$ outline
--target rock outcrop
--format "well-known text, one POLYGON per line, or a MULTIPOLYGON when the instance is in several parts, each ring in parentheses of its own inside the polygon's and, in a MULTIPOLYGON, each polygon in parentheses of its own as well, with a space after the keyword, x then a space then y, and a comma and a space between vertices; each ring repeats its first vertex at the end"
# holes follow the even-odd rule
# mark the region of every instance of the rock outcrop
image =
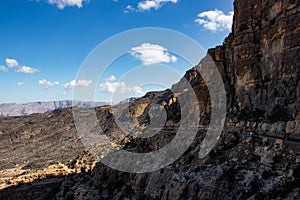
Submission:
MULTIPOLYGON (((300 12, 299 1, 295 0, 288 0, 284 1, 270 0, 263 1, 259 0, 243 1, 245 0, 235 0, 234 5, 235 11, 232 31, 224 41, 223 45, 208 50, 208 56, 201 61, 198 67, 209 65, 210 57, 213 59, 221 74, 226 88, 228 113, 227 120, 227 128, 238 127, 243 130, 249 130, 284 137, 299 138, 300 130, 300 55, 300 12)), ((209 95, 205 86, 205 82, 195 68, 186 72, 185 77, 192 85, 198 96, 202 113, 208 112, 210 108, 209 95)))

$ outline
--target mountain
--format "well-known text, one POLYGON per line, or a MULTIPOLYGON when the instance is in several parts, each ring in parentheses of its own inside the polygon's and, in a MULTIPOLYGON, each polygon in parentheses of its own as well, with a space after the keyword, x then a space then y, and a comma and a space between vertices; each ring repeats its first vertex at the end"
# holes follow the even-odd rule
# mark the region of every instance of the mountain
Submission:
POLYGON ((74 104, 74 106, 79 107, 90 107, 106 105, 108 104, 104 102, 87 102, 79 101, 65 100, 63 101, 59 101, 39 102, 35 102, 23 104, 10 103, 4 104, 0 104, 0 116, 23 116, 35 113, 44 113, 58 109, 70 107, 74 104))
MULTIPOLYGON (((210 65, 210 57, 217 66, 224 82, 227 96, 227 113, 226 126, 240 129, 266 133, 283 137, 299 138, 300 126, 300 69, 299 65, 300 57, 300 50, 299 1, 294 0, 282 1, 269 0, 265 1, 254 0, 250 1, 238 0, 234 2, 234 20, 232 31, 224 41, 223 45, 208 50, 208 56, 201 61, 199 66, 205 67, 210 65)), ((199 101, 206 102, 209 97, 208 91, 206 94, 202 91, 207 90, 205 83, 199 73, 192 68, 185 74, 185 78, 189 80, 197 92, 201 91, 201 95, 198 95, 199 101)), ((202 104, 203 110, 209 110, 210 104, 202 104)))
MULTIPOLYGON (((169 90, 148 93, 144 96, 129 102, 129 110, 126 104, 111 106, 105 106, 94 109, 66 108, 43 114, 38 114, 22 117, 0 117, 1 184, 0 199, 126 199, 161 199, 165 200, 188 199, 299 199, 300 165, 300 66, 300 30, 299 22, 300 16, 300 2, 296 0, 235 0, 234 5, 235 11, 232 31, 221 46, 209 50, 206 57, 196 66, 187 71, 183 78, 169 90), (174 140, 181 124, 182 116, 181 109, 188 105, 178 101, 184 96, 186 89, 185 79, 191 85, 197 97, 187 116, 192 115, 199 106, 200 118, 199 129, 189 148, 174 162, 156 171, 145 173, 130 173, 118 171, 102 164, 99 160, 106 156, 108 150, 121 148, 128 151, 141 153, 152 152, 165 147, 174 140), (211 110, 217 105, 210 100, 211 96, 206 85, 214 79, 204 80, 199 71, 210 67, 212 63, 216 64, 224 82, 227 100, 227 113, 223 132, 215 146, 207 156, 199 158, 199 152, 204 147, 203 142, 207 134, 207 125, 212 117, 211 110), (98 158, 86 151, 81 142, 85 135, 78 135, 78 130, 83 131, 91 127, 91 133, 99 134, 96 124, 89 121, 82 127, 75 126, 75 122, 81 118, 92 119, 95 110, 98 123, 105 135, 111 137, 111 145, 100 149, 98 158), (146 130, 159 117, 166 117, 166 122, 158 134, 150 137, 140 138, 135 135, 146 130), (165 111, 165 115, 151 116, 152 111, 165 111), (125 131, 133 126, 134 133, 125 131), (121 130, 118 121, 125 122, 121 130)), ((173 152, 162 154, 158 159, 167 160, 173 152)), ((158 161, 145 162, 143 166, 147 167, 158 161)), ((91 152, 98 145, 103 145, 100 141, 90 148, 91 152)), ((122 158, 112 160, 117 164, 122 162, 122 158)), ((134 166, 136 163, 129 159, 128 164, 134 166)), ((187 131, 193 127, 185 127, 187 131)), ((89 142, 94 145, 92 138, 89 142)))

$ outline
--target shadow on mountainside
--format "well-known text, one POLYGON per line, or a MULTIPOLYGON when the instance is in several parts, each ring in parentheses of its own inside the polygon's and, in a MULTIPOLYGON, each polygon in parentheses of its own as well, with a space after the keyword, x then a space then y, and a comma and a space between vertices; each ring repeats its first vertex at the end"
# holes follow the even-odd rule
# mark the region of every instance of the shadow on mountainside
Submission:
MULTIPOLYGON (((172 164, 162 169, 153 172, 138 174, 126 173, 114 170, 98 162, 92 171, 82 168, 80 173, 71 174, 64 176, 49 176, 43 179, 34 181, 30 183, 20 183, 17 185, 6 188, 0 191, 0 199, 13 199, 15 200, 28 199, 127 199, 209 199, 247 199, 280 198, 295 199, 299 196, 299 183, 292 177, 297 175, 296 157, 294 152, 299 152, 299 145, 290 144, 285 142, 281 143, 267 138, 262 138, 252 135, 223 134, 218 144, 208 156, 203 159, 198 158, 199 143, 203 133, 199 133, 193 144, 185 154, 172 164)), ((131 145, 135 147, 141 148, 139 141, 132 141, 131 145)))

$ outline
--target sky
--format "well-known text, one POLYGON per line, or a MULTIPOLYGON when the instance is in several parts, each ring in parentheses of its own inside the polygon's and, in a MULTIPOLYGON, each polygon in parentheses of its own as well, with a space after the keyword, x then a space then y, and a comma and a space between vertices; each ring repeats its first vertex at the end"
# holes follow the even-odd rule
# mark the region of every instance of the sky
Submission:
MULTIPOLYGON (((2 2, 0 9, 0 78, 1 82, 0 93, 0 103, 21 103, 72 99, 74 89, 79 88, 87 91, 92 84, 96 85, 94 101, 112 102, 111 96, 116 94, 129 93, 133 96, 141 96, 147 91, 164 89, 171 86, 174 80, 170 79, 170 84, 133 85, 133 76, 125 82, 122 78, 138 66, 149 69, 154 65, 160 66, 162 64, 166 65, 176 71, 180 77, 184 75, 185 71, 193 66, 183 58, 169 50, 167 46, 150 41, 146 41, 133 45, 126 54, 122 55, 112 63, 97 81, 86 79, 78 79, 78 73, 84 62, 90 54, 98 45, 117 34, 133 29, 147 27, 158 27, 173 30, 186 35, 196 41, 206 50, 222 43, 231 30, 233 11, 233 0, 212 0, 208 1, 200 0, 118 0, 11 0, 2 2)), ((126 97, 121 96, 112 101, 116 102, 126 97)), ((118 44, 112 47, 118 49, 118 44)), ((160 73, 163 77, 167 73, 160 73)))

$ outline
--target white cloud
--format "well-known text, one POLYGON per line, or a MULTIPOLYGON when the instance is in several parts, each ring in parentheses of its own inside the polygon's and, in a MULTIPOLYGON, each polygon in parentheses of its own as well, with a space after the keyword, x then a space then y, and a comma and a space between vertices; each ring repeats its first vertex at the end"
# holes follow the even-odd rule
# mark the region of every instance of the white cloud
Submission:
POLYGON ((179 1, 177 0, 142 0, 144 1, 139 1, 136 7, 134 7, 131 5, 127 5, 125 11, 124 9, 124 13, 128 13, 132 11, 142 12, 144 11, 148 11, 152 9, 152 8, 156 10, 157 10, 163 6, 164 4, 169 3, 173 3, 175 4, 179 1))
POLYGON ((201 25, 203 25, 204 28, 211 31, 218 31, 227 30, 231 30, 233 19, 234 12, 232 11, 228 12, 228 14, 224 14, 224 12, 217 9, 214 10, 206 11, 198 14, 198 18, 194 21, 201 25))
POLYGON ((141 87, 137 86, 132 86, 134 87, 127 87, 121 88, 121 93, 132 93, 139 94, 143 94, 145 93, 141 87))
POLYGON ((137 6, 140 11, 150 10, 150 9, 154 8, 156 10, 160 8, 163 4, 170 2, 171 3, 175 3, 175 4, 179 1, 177 0, 143 0, 145 1, 140 1, 137 6))
POLYGON ((6 58, 5 60, 5 64, 6 62, 7 67, 3 66, 0 66, 0 71, 2 71, 6 72, 10 69, 8 68, 16 68, 15 72, 20 73, 32 74, 35 73, 39 72, 39 70, 28 66, 22 65, 20 65, 18 61, 15 59, 10 58, 6 58))
POLYGON ((116 77, 113 75, 109 76, 111 77, 106 78, 107 83, 108 82, 112 82, 116 80, 116 77))
POLYGON ((107 81, 103 84, 98 85, 100 86, 100 91, 103 92, 113 93, 120 89, 127 87, 125 86, 127 85, 123 82, 109 82, 107 81))
POLYGON ((19 86, 23 86, 25 84, 22 80, 21 82, 18 82, 17 85, 19 86))
POLYGON ((129 93, 144 94, 144 92, 141 87, 137 86, 130 87, 128 86, 123 82, 118 82, 110 81, 109 78, 107 78, 105 83, 99 85, 100 89, 101 92, 112 93, 118 92, 123 93, 129 93))
POLYGON ((82 8, 83 6, 83 2, 86 2, 86 0, 48 0, 48 3, 51 4, 56 5, 59 9, 63 9, 68 6, 71 7, 77 6, 78 8, 82 8))
POLYGON ((59 85, 59 82, 55 81, 57 82, 52 82, 45 79, 41 79, 43 80, 39 80, 38 83, 45 86, 46 90, 47 89, 53 86, 58 85, 59 85))
POLYGON ((127 5, 125 11, 124 9, 124 13, 128 13, 132 11, 135 11, 136 10, 133 6, 129 5, 127 5))
POLYGON ((148 1, 143 1, 138 3, 138 8, 141 10, 150 10, 152 8, 158 9, 159 5, 159 3, 155 1, 151 1, 147 0, 148 1))
POLYGON ((177 59, 174 55, 170 55, 168 51, 165 47, 156 44, 144 43, 139 46, 135 47, 132 48, 130 54, 141 61, 144 65, 148 65, 162 63, 173 63, 177 61, 177 59))
POLYGON ((0 66, 0 71, 7 72, 9 69, 4 66, 0 66))
POLYGON ((77 80, 73 80, 69 82, 64 84, 64 88, 67 89, 73 88, 76 87, 87 87, 93 82, 90 80, 81 80, 75 81, 77 80))
POLYGON ((19 66, 19 64, 17 60, 9 58, 7 58, 5 59, 6 65, 10 68, 11 68, 19 66))
POLYGON ((21 73, 31 74, 36 73, 40 70, 33 68, 27 66, 24 66, 20 67, 20 68, 16 70, 16 72, 21 73))

